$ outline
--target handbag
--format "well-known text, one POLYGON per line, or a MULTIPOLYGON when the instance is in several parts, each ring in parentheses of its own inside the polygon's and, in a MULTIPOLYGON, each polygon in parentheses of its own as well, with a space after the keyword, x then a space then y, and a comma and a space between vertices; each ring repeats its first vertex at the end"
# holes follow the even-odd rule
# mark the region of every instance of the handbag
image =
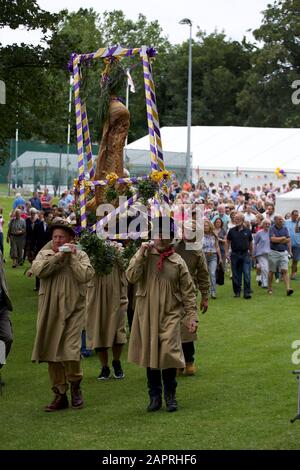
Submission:
POLYGON ((218 265, 216 271, 216 281, 217 285, 224 285, 224 271, 222 263, 218 263, 218 265))

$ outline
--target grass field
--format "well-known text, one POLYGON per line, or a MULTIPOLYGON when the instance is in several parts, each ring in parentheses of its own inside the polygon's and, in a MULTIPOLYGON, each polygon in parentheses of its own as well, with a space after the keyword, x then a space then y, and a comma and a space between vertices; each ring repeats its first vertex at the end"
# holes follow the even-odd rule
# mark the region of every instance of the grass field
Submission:
MULTIPOLYGON (((6 245, 6 271, 14 308, 12 315, 14 330, 14 345, 7 364, 2 371, 2 376, 6 383, 0 401, 0 413, 1 431, 0 449, 165 449, 298 449, 300 440, 300 420, 292 425, 289 421, 297 412, 297 382, 291 371, 299 367, 292 364, 292 341, 300 339, 300 283, 293 280, 294 296, 286 297, 282 283, 274 285, 274 293, 271 297, 254 285, 253 300, 233 299, 229 278, 217 293, 218 299, 210 302, 208 313, 200 318, 197 358, 198 371, 196 377, 183 377, 178 379, 178 399, 180 407, 178 413, 168 413, 164 410, 152 414, 144 412, 148 401, 146 389, 145 371, 126 362, 127 347, 123 354, 126 378, 122 381, 111 380, 103 383, 96 380, 99 370, 98 359, 94 356, 83 360, 85 409, 79 410, 68 410, 51 414, 44 413, 41 408, 52 399, 46 364, 32 364, 30 360, 34 338, 37 307, 37 294, 33 291, 34 281, 23 276, 25 267, 12 270, 6 245)), ((0 197, 0 205, 5 208, 6 229, 12 199, 0 197)))

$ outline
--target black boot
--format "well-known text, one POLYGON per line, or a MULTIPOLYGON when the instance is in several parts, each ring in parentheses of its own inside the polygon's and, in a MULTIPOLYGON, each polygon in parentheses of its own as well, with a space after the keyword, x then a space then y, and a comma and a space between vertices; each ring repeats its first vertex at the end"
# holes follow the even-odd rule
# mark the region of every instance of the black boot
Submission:
POLYGON ((150 402, 147 408, 147 412, 157 411, 161 408, 162 404, 162 392, 161 375, 161 371, 157 369, 150 369, 148 366, 147 371, 148 391, 150 399, 150 402))
POLYGON ((178 406, 177 404, 175 391, 170 393, 166 394, 165 398, 166 406, 167 411, 170 412, 177 411, 178 406))
POLYGON ((150 397, 150 402, 147 408, 147 411, 150 412, 158 411, 162 406, 162 400, 161 396, 157 396, 153 397, 150 397))

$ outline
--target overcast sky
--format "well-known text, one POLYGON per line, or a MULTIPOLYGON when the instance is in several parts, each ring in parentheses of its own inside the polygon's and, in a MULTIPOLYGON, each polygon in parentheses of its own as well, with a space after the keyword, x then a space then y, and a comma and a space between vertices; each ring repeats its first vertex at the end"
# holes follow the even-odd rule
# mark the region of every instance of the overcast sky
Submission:
MULTIPOLYGON (((193 23, 193 36, 197 30, 197 26, 209 33, 213 32, 216 28, 220 31, 224 30, 228 37, 241 41, 245 34, 249 40, 254 41, 253 36, 246 30, 257 28, 261 23, 262 17, 261 13, 272 0, 149 0, 142 2, 138 0, 111 0, 107 1, 99 0, 38 0, 39 5, 43 9, 53 12, 66 8, 70 11, 76 11, 81 7, 87 8, 92 7, 100 14, 106 10, 111 11, 117 9, 123 10, 126 16, 133 20, 137 19, 138 14, 142 13, 147 17, 148 21, 157 19, 162 28, 164 33, 172 43, 180 43, 187 39, 189 32, 188 27, 177 23, 183 18, 189 18, 193 23)), ((37 30, 28 32, 24 29, 14 30, 3 28, 0 32, 0 41, 3 45, 23 42, 37 45, 40 39, 40 34, 37 30)))

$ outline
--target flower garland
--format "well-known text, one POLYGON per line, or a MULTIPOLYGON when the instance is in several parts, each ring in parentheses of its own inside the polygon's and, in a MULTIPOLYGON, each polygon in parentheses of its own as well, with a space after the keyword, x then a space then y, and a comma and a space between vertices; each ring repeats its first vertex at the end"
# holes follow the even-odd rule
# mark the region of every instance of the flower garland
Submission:
POLYGON ((110 173, 106 175, 106 179, 108 183, 108 185, 105 192, 105 196, 108 203, 112 202, 120 196, 125 196, 128 198, 132 197, 133 193, 132 188, 132 183, 116 183, 119 178, 119 176, 115 173, 110 173))
POLYGON ((165 170, 160 171, 158 170, 153 170, 150 174, 150 179, 155 182, 157 183, 161 183, 162 181, 166 181, 170 179, 172 174, 172 172, 165 170))
POLYGON ((110 186, 114 185, 119 178, 119 176, 115 173, 111 172, 113 173, 108 173, 105 178, 108 182, 108 186, 109 184, 110 186))
POLYGON ((138 183, 138 187, 137 189, 139 196, 141 199, 144 205, 148 205, 148 200, 153 198, 158 191, 159 187, 158 183, 151 179, 147 179, 149 180, 145 180, 138 183))
POLYGON ((76 177, 73 181, 73 186, 75 190, 75 191, 79 192, 81 184, 83 184, 86 194, 89 194, 91 191, 91 186, 89 182, 90 181, 82 180, 81 181, 77 178, 76 177))
POLYGON ((81 232, 80 243, 83 249, 87 254, 94 269, 96 273, 101 276, 110 274, 112 271, 114 265, 118 260, 120 253, 118 249, 112 244, 104 240, 99 238, 96 233, 92 233, 88 231, 81 232))
POLYGON ((103 276, 111 273, 114 265, 117 264, 122 271, 126 270, 130 261, 141 245, 141 240, 129 240, 124 248, 122 243, 116 241, 104 240, 98 237, 96 233, 90 232, 88 229, 80 232, 80 244, 89 257, 91 263, 97 275, 103 276))

